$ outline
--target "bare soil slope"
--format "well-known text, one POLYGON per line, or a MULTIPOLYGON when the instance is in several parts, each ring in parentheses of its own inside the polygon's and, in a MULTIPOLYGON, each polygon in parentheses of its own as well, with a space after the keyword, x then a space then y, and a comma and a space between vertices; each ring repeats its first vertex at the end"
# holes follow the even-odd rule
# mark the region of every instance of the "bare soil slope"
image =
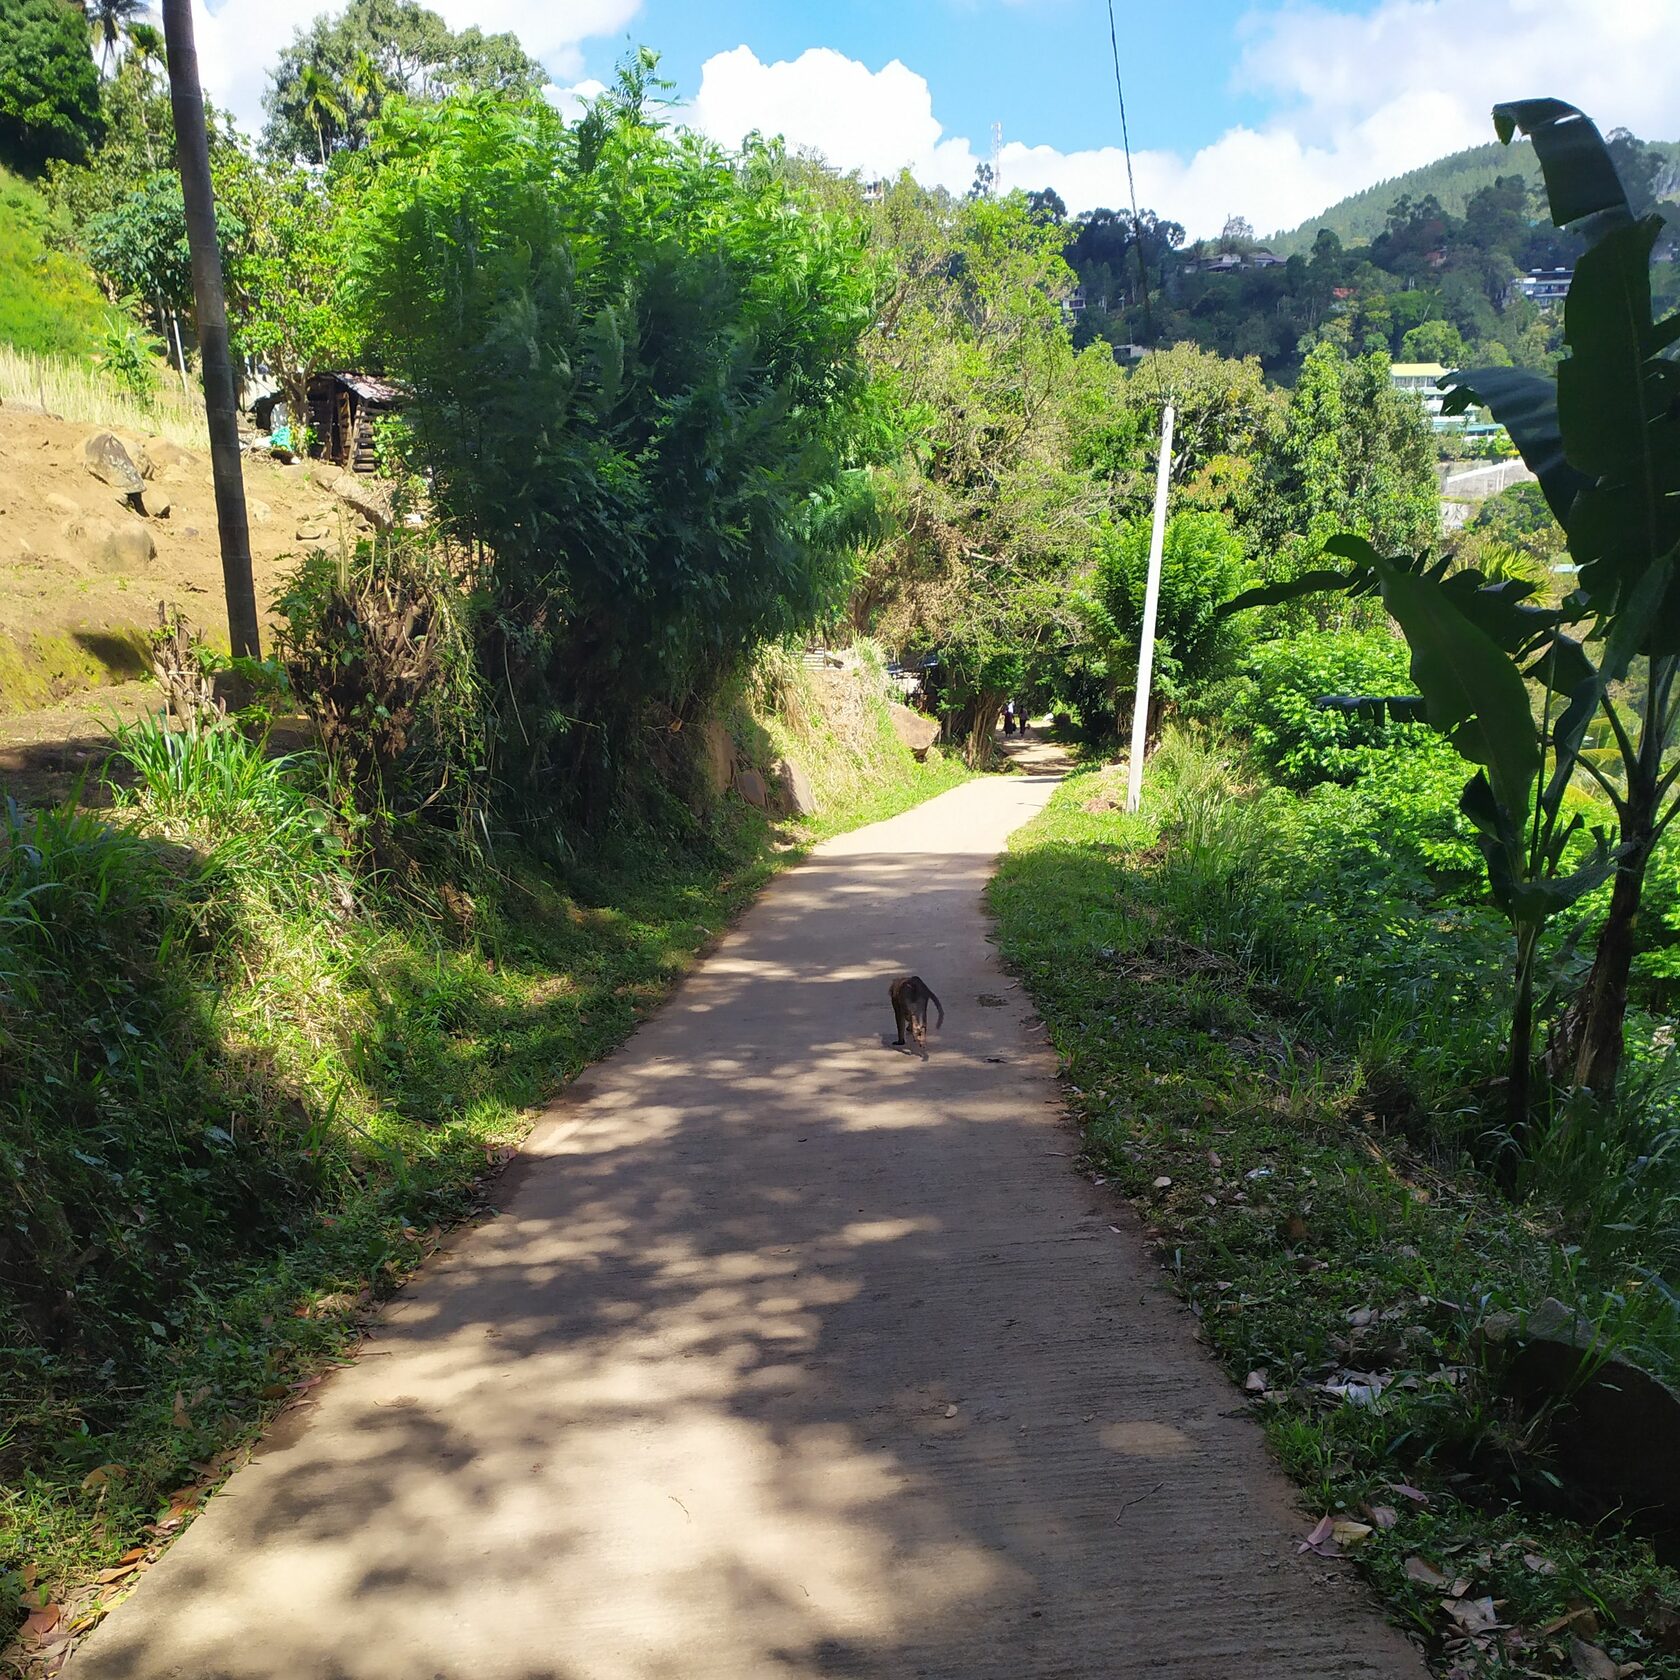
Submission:
MULTIPOLYGON (((123 436, 130 455, 148 471, 148 500, 170 503, 166 517, 148 518, 130 508, 121 494, 88 471, 83 445, 99 428, 9 403, 0 404, 0 742, 19 736, 3 719, 145 671, 143 633, 156 624, 159 601, 179 607, 225 646, 225 617, 217 529, 208 456, 153 437, 123 436)), ((292 558, 311 546, 333 546, 363 529, 355 514, 326 488, 338 473, 319 464, 286 466, 260 457, 246 457, 245 472, 257 590, 265 608, 292 558)))

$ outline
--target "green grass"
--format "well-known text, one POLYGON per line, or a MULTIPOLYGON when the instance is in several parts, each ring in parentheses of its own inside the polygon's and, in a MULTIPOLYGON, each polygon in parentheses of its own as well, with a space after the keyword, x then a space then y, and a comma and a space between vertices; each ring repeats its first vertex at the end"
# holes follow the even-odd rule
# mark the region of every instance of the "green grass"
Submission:
POLYGON ((1302 1534, 1325 1513, 1372 1527, 1353 1553, 1400 1623, 1420 1638, 1443 1673, 1572 1674, 1571 1632, 1652 1676, 1680 1677, 1680 1582, 1640 1538, 1558 1514, 1547 1443, 1486 1378, 1475 1330, 1490 1311, 1530 1306, 1550 1293, 1584 1305, 1624 1341, 1646 1341, 1663 1310, 1645 1311, 1619 1262, 1558 1240, 1559 1214, 1539 1196, 1514 1206, 1449 1138, 1437 1143, 1371 1079, 1404 1059, 1371 1060, 1352 985, 1346 1002, 1328 1007, 1309 991, 1313 973, 1328 991, 1371 931, 1344 902, 1343 951, 1296 906, 1297 961, 1285 960, 1285 933, 1254 908, 1277 890, 1265 881, 1267 830, 1213 796, 1207 763, 1181 751, 1157 763, 1142 815, 1112 810, 1112 772, 1072 777, 1037 821, 1017 835, 991 891, 1004 954, 1031 992, 1060 1055, 1069 1103, 1085 1129, 1089 1170, 1131 1198, 1208 1343, 1234 1379, 1260 1389, 1253 1403, 1284 1466, 1303 1488, 1302 1534), (1492 1597, 1510 1629, 1479 1648, 1456 1637, 1443 1597, 1406 1574, 1414 1558, 1468 1583, 1466 1598, 1492 1597), (1351 1371, 1388 1379, 1375 1405, 1353 1404, 1325 1387, 1351 1371), (1570 1627, 1546 1628, 1584 1607, 1570 1627))
POLYGON ((45 199, 34 186, 0 169, 0 342, 42 356, 86 359, 100 348, 110 307, 86 265, 64 251, 55 240, 55 220, 45 199))
POLYGON ((232 729, 182 736, 146 724, 119 737, 132 782, 110 823, 73 808, 31 815, 12 806, 0 826, 0 1202, 9 1210, 0 1226, 0 1631, 29 1606, 51 1599, 95 1620, 128 1584, 87 1585, 132 1546, 157 1551, 269 1418, 354 1341, 371 1304, 395 1287, 450 1225, 481 1210, 540 1102, 623 1039, 771 874, 819 836, 905 808, 961 778, 949 763, 918 767, 896 741, 841 730, 834 743, 874 769, 808 825, 772 824, 730 796, 686 838, 631 832, 556 874, 505 850, 470 879, 417 875, 371 882, 351 869, 316 793, 321 772, 309 757, 276 758, 232 729))

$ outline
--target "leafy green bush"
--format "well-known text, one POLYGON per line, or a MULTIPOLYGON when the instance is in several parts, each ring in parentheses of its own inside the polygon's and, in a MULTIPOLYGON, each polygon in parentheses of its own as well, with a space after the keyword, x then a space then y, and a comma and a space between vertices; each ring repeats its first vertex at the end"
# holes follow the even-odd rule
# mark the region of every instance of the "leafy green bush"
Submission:
POLYGON ((1313 1025, 1399 1085, 1441 1095, 1485 1075, 1504 996, 1505 933, 1492 910, 1466 901, 1465 884, 1477 879, 1479 858, 1457 806, 1463 763, 1442 745, 1345 749, 1364 772, 1349 787, 1326 783, 1303 794, 1249 782, 1231 742, 1171 729, 1151 762, 1152 797, 1165 843, 1149 892, 1193 940, 1246 961, 1313 1025))
POLYGON ((416 432, 447 527, 496 559, 482 576, 488 609, 480 639, 480 670, 501 722, 499 773, 535 822, 560 805, 601 818, 660 711, 691 719, 730 669, 762 642, 805 628, 844 597, 854 566, 869 389, 856 345, 874 317, 874 285, 858 223, 808 197, 776 153, 759 145, 732 159, 696 136, 667 133, 650 116, 651 57, 627 67, 619 88, 568 128, 544 102, 485 95, 387 111, 376 173, 353 236, 357 296, 389 366, 416 390, 416 432))
POLYGON ((348 559, 319 550, 306 558, 286 581, 276 608, 283 623, 276 644, 292 690, 312 719, 339 789, 343 819, 364 833, 378 856, 404 828, 411 838, 418 822, 451 828, 459 839, 476 846, 486 823, 485 718, 474 656, 472 602, 464 584, 465 559, 432 535, 400 531, 360 545, 348 559))
POLYGON ((16 167, 35 170, 51 158, 79 159, 99 137, 102 127, 98 74, 88 49, 88 24, 82 7, 67 0, 4 0, 0 5, 0 158, 16 167))
MULTIPOLYGON (((1219 513, 1186 511, 1171 516, 1164 531, 1153 684, 1163 703, 1180 705, 1232 668, 1249 638, 1247 620, 1218 611, 1224 602, 1240 592, 1249 579, 1241 542, 1227 520, 1219 513)), ((1120 723, 1113 715, 1120 696, 1135 686, 1152 529, 1150 518, 1140 516, 1117 527, 1106 523, 1099 529, 1097 562, 1081 611, 1089 645, 1080 668, 1108 690, 1106 706, 1088 696, 1080 709, 1106 715, 1116 731, 1120 723)), ((1084 718, 1087 733, 1101 734, 1094 717, 1084 718)))
POLYGON ((1326 781, 1351 782, 1366 766, 1365 749, 1413 746, 1427 751, 1431 732, 1427 727, 1361 711, 1322 707, 1316 703, 1326 696, 1415 695, 1406 644, 1383 629, 1306 632, 1256 645, 1248 659, 1245 682, 1235 692, 1226 717, 1230 728, 1246 733, 1261 761, 1286 783, 1302 788, 1326 781))

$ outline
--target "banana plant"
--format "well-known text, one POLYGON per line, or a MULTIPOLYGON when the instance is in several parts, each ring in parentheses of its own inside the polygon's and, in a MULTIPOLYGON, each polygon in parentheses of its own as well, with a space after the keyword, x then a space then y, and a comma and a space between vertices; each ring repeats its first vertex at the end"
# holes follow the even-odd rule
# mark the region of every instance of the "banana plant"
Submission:
POLYGON ((1447 561, 1423 556, 1381 557, 1364 538, 1345 533, 1326 545, 1348 564, 1252 590, 1227 604, 1232 612, 1326 589, 1379 595, 1408 642, 1416 697, 1325 696, 1320 705, 1381 710, 1389 716, 1425 722, 1443 733, 1465 759, 1477 767, 1460 800, 1484 858, 1492 901, 1512 923, 1515 947, 1514 997, 1506 1080, 1508 1127, 1514 1137, 1526 1126, 1531 1103, 1536 989, 1542 938, 1548 920, 1604 880, 1614 865, 1608 835, 1584 832, 1581 815, 1564 813, 1564 799, 1597 703, 1599 675, 1579 640, 1569 634, 1577 604, 1548 609, 1530 601, 1534 586, 1514 579, 1489 582, 1473 569, 1449 573, 1447 561), (1539 718, 1530 702, 1530 681, 1543 691, 1539 718))
POLYGON ((1558 1082, 1612 1095, 1620 1059, 1635 922, 1650 850, 1680 809, 1680 768, 1670 752, 1680 711, 1680 365, 1670 353, 1680 338, 1680 316, 1653 322, 1648 265, 1661 218, 1634 219, 1599 131, 1579 110, 1551 99, 1496 106, 1495 129, 1506 144, 1520 130, 1535 142, 1555 225, 1576 227, 1587 242, 1566 303, 1565 339, 1570 351, 1554 380, 1515 369, 1479 369, 1447 375, 1448 412, 1484 405, 1505 425, 1562 526, 1578 571, 1578 587, 1557 610, 1530 603, 1531 586, 1456 573, 1428 557, 1383 558, 1351 535, 1327 545, 1350 563, 1241 595, 1228 611, 1327 589, 1380 594, 1411 647, 1416 714, 1446 734, 1478 768, 1461 801, 1485 856, 1491 897, 1514 925, 1516 962, 1508 1099, 1513 1133, 1527 1125, 1531 1090, 1536 968, 1544 924, 1614 872, 1616 883, 1588 982, 1554 1032, 1549 1065, 1558 1082), (1618 837, 1564 814, 1564 795, 1578 773, 1597 781, 1617 815, 1618 837), (1639 716, 1625 718, 1613 695, 1637 659, 1649 667, 1639 716), (1607 722, 1619 762, 1607 769, 1582 749, 1598 715, 1607 722))
POLYGON ((1507 144, 1519 130, 1535 144, 1555 225, 1576 227, 1588 246, 1577 265, 1565 307, 1566 356, 1554 381, 1512 369, 1475 369, 1447 376, 1449 413, 1483 404, 1505 425, 1560 522, 1577 569, 1576 610, 1598 648, 1597 683, 1580 688, 1607 725, 1617 761, 1607 767, 1577 752, 1578 768, 1596 781, 1616 812, 1620 836, 1611 902, 1587 983, 1570 1005, 1554 1034, 1548 1065, 1561 1083, 1612 1096, 1621 1063, 1629 977, 1646 866, 1657 841, 1680 810, 1680 768, 1672 753, 1680 710, 1680 463, 1680 312, 1658 323, 1653 317, 1649 261, 1664 218, 1635 218, 1596 125, 1573 106, 1545 98, 1498 106, 1493 113, 1497 134, 1507 144), (1638 660, 1644 664, 1644 699, 1629 716, 1611 692, 1638 660))

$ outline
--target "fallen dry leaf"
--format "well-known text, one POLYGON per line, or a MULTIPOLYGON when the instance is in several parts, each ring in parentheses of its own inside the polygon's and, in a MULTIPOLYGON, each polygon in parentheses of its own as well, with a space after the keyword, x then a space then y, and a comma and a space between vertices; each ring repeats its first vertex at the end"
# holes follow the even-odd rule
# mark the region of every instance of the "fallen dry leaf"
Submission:
POLYGON ((38 1644, 47 1640, 58 1625, 61 1617, 61 1606, 56 1603, 50 1603, 31 1610, 26 1617, 21 1632, 23 1639, 38 1644))
POLYGON ((172 1518, 177 1518, 197 1508, 203 1494, 203 1489, 195 1485, 179 1489, 169 1495, 168 1515, 172 1518))
POLYGON ((1399 1513, 1393 1506, 1368 1503, 1364 1508, 1375 1527, 1385 1530, 1394 1528, 1399 1523, 1399 1513))
POLYGON ((1253 1393, 1263 1393, 1267 1387, 1267 1373, 1263 1370, 1256 1369, 1249 1372, 1245 1380, 1244 1387, 1246 1392, 1253 1393))
POLYGON ((1457 1598, 1442 1601, 1442 1610, 1467 1633, 1476 1634, 1488 1632, 1500 1626, 1497 1612, 1490 1596, 1477 1599, 1457 1598))
POLYGON ((1336 1521, 1333 1525, 1333 1537, 1343 1547, 1350 1548, 1360 1544, 1370 1536, 1373 1531, 1371 1525, 1361 1522, 1345 1519, 1336 1521))
POLYGON ((187 1410, 183 1394, 178 1390, 175 1395, 172 1419, 173 1426, 179 1429, 188 1430, 193 1428, 192 1420, 187 1410))
POLYGON ((1533 1553, 1524 1553, 1524 1562, 1529 1571, 1539 1575, 1549 1576, 1557 1573, 1557 1565, 1553 1561, 1533 1553))
POLYGON ((1159 1190, 1163 1190, 1171 1187, 1173 1181, 1170 1176, 1163 1175, 1158 1177, 1153 1183, 1153 1188, 1159 1190))
POLYGON ((1577 1637, 1571 1637, 1569 1644, 1571 1664, 1577 1674, 1588 1680, 1618 1680, 1619 1668, 1615 1660, 1599 1647, 1586 1643, 1577 1637))
POLYGON ((1447 1578, 1443 1571, 1421 1557, 1413 1556, 1406 1560, 1404 1567, 1407 1578, 1424 1586, 1439 1589, 1445 1589, 1447 1578))
POLYGON ((111 1481, 119 1481, 125 1479, 128 1473, 127 1466, 115 1463, 109 1463, 95 1468, 84 1477, 81 1484, 82 1490, 87 1491, 100 1487, 111 1481))
POLYGON ((125 1578, 134 1572, 138 1567, 138 1562, 108 1568, 99 1572, 95 1578, 97 1585, 108 1585, 125 1578))
POLYGON ((1326 1514, 1298 1547, 1298 1552, 1303 1553, 1310 1551, 1321 1557, 1339 1557, 1343 1552, 1334 1537, 1335 1520, 1326 1514))
POLYGON ((1416 1503, 1425 1505, 1429 1503, 1429 1495, 1407 1483, 1391 1483, 1387 1484, 1393 1492, 1416 1503))

